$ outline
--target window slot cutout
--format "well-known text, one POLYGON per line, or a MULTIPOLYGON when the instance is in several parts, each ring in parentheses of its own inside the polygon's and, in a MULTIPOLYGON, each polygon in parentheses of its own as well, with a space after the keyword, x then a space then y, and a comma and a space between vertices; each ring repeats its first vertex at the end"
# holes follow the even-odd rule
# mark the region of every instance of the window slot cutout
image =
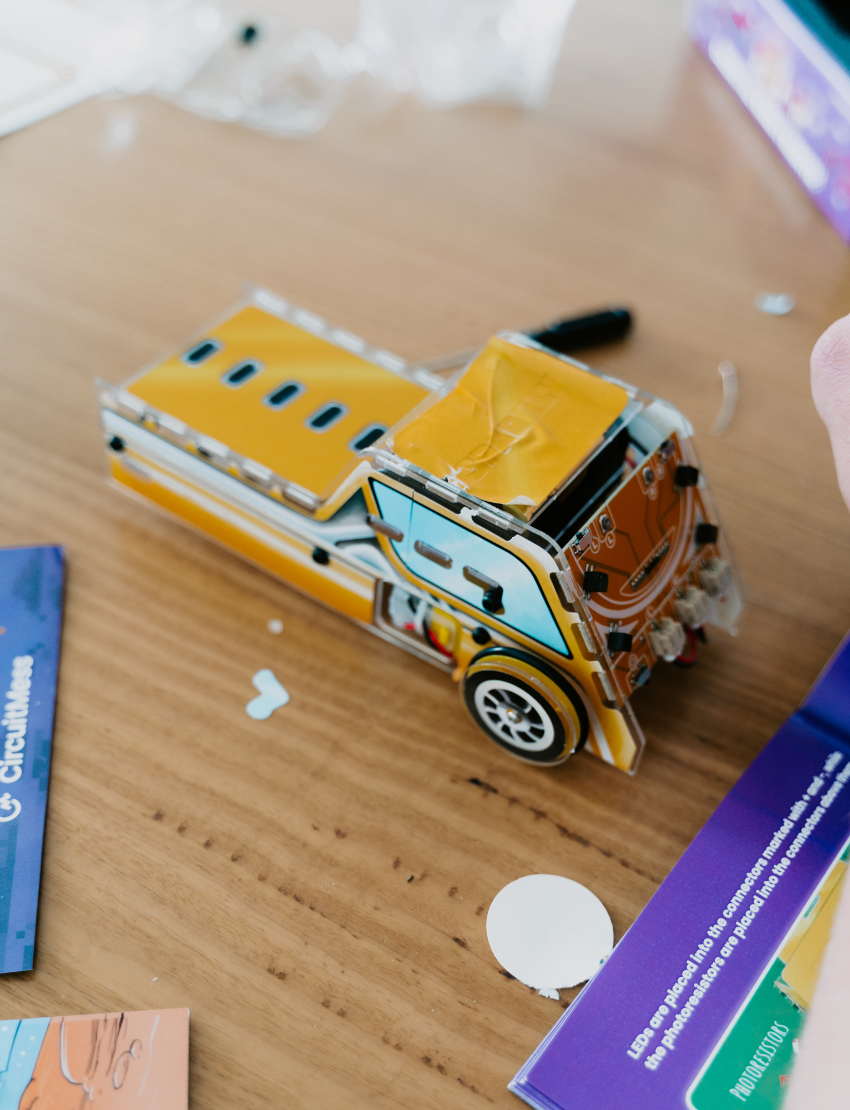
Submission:
POLYGON ((263 403, 268 407, 274 410, 279 410, 285 407, 304 393, 306 388, 302 383, 295 381, 289 381, 282 384, 264 398, 263 403))
POLYGON ((378 424, 372 424, 363 429, 351 442, 349 446, 352 451, 357 452, 363 451, 372 445, 385 434, 387 430, 386 426, 378 424))
POLYGON ((397 543, 402 542, 404 538, 404 534, 400 529, 378 517, 371 514, 367 514, 366 519, 367 525, 376 533, 387 537, 397 543))
POLYGON ((464 578, 468 581, 484 590, 493 590, 499 588, 499 583, 480 572, 469 566, 465 566, 463 569, 464 578))
POLYGON ((414 544, 414 548, 417 553, 429 560, 446 569, 451 569, 453 562, 450 556, 439 550, 434 548, 420 540, 416 540, 414 544))
POLYGON ((226 372, 222 377, 222 381, 228 386, 232 388, 236 388, 247 383, 252 378, 256 376, 262 369, 262 364, 254 360, 246 360, 239 363, 226 372))
POLYGON ((197 366, 206 361, 223 348, 223 344, 219 341, 214 339, 206 339, 191 348, 181 356, 181 361, 190 366, 197 366))
POLYGON ((327 431, 341 420, 345 415, 347 411, 345 406, 337 402, 331 402, 318 409, 307 421, 307 426, 313 430, 320 433, 327 431))

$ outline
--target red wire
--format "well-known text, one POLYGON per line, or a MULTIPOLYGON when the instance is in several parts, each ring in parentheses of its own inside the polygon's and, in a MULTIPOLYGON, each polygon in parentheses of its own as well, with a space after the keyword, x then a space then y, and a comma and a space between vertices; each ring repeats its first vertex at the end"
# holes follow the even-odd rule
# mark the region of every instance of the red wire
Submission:
POLYGON ((678 655, 675 661, 679 666, 686 667, 693 666, 697 661, 698 648, 697 639, 697 632, 687 626, 684 630, 688 641, 688 651, 678 655))
POLYGON ((432 644, 437 650, 448 658, 453 659, 454 657, 451 652, 446 649, 438 640, 431 630, 427 626, 425 630, 428 638, 432 644))

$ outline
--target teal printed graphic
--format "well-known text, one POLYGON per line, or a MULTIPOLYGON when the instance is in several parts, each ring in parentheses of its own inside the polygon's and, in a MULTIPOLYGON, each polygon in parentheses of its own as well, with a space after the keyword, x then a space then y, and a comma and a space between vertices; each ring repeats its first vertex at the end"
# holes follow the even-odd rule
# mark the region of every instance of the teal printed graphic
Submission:
POLYGON ((32 1077, 36 1062, 50 1022, 49 1018, 4 1021, 0 1025, 0 1110, 19 1110, 21 1098, 32 1077))

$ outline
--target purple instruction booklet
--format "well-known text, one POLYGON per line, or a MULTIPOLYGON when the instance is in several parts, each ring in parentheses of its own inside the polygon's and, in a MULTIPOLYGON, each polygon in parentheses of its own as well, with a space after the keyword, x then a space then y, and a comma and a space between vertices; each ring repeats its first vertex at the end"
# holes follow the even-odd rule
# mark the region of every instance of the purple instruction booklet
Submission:
POLYGON ((681 1110, 720 1110, 745 1104, 753 1110, 773 1110, 781 1106, 844 879, 850 845, 850 640, 848 636, 801 707, 775 735, 718 808, 605 963, 511 1083, 509 1088, 539 1110, 681 1110))
POLYGON ((0 973, 18 972, 32 969, 50 761, 63 599, 63 553, 61 547, 0 548, 0 691, 3 695, 3 714, 0 723, 0 931, 0 973))

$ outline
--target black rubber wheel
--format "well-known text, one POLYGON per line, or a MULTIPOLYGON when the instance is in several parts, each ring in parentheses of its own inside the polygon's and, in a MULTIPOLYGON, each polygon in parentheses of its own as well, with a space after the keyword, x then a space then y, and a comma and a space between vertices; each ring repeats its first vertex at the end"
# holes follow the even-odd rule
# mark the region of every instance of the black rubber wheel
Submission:
POLYGON ((525 761, 540 765, 553 765, 561 762, 580 749, 586 742, 589 726, 586 710, 578 693, 567 679, 544 661, 530 654, 509 648, 491 648, 480 653, 473 659, 466 673, 462 693, 467 708, 476 724, 491 739, 509 753, 525 761))

